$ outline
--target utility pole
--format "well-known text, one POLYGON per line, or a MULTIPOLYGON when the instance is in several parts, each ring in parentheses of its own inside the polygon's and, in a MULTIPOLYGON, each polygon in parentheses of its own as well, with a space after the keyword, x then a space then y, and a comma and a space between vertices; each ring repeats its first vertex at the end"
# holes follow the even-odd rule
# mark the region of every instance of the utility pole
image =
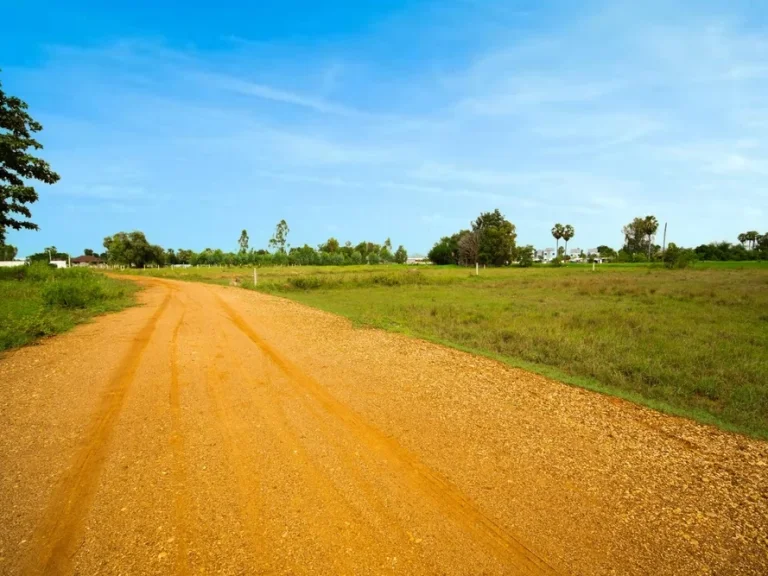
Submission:
POLYGON ((663 240, 662 253, 663 255, 665 253, 666 241, 667 225, 666 221, 665 223, 663 236, 663 240))

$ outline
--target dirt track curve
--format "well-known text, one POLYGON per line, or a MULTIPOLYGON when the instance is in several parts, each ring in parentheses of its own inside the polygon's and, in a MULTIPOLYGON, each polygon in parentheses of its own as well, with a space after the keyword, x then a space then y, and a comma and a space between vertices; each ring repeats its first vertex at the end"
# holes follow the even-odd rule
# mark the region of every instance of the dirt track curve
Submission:
POLYGON ((768 574, 768 444, 662 415, 460 352, 381 331, 354 329, 346 320, 287 301, 233 288, 152 280, 140 297, 145 305, 98 319, 67 334, 0 357, 0 573, 5 574, 639 574, 768 574))

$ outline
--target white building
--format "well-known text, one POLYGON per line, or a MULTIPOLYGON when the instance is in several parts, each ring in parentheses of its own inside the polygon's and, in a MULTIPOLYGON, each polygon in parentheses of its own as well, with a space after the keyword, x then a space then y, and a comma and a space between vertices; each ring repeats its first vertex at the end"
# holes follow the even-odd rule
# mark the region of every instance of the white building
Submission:
POLYGON ((555 248, 547 248, 543 250, 536 250, 535 255, 535 260, 542 262, 551 262, 557 255, 555 248))

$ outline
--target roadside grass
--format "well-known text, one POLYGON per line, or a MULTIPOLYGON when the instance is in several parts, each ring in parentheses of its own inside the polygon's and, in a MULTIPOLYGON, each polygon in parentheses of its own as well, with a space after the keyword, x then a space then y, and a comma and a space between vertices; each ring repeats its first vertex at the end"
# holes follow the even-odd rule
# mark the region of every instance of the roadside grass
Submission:
POLYGON ((96 315, 119 310, 135 303, 134 294, 139 288, 134 282, 110 278, 97 272, 85 268, 56 269, 44 264, 35 265, 0 269, 0 351, 28 344, 41 337, 64 332, 96 315))
MULTIPOLYGON (((347 317, 358 324, 400 332, 491 357, 575 385, 624 398, 656 409, 768 439, 768 262, 725 262, 700 265, 688 270, 671 270, 645 265, 602 265, 593 273, 590 265, 570 265, 562 268, 540 267, 481 270, 479 278, 466 268, 389 266, 272 268, 259 269, 258 290, 283 296, 347 317)), ((249 269, 160 269, 146 272, 167 277, 230 284, 236 276, 243 287, 254 288, 249 269)))

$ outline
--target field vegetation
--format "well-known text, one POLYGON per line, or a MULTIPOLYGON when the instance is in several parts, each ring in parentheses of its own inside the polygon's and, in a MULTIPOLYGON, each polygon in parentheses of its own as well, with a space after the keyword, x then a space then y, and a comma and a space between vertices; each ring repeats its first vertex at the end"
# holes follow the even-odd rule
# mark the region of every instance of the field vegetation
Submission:
POLYGON ((122 309, 134 302, 134 294, 138 288, 133 282, 111 278, 91 270, 82 268, 57 269, 43 263, 35 263, 28 266, 0 268, 0 351, 30 343, 38 338, 62 332, 98 314, 122 309))
POLYGON ((481 269, 479 277, 466 268, 440 266, 275 267, 258 269, 258 286, 253 286, 252 269, 230 268, 155 269, 133 273, 254 288, 346 316, 358 324, 397 331, 493 357, 573 384, 616 395, 662 410, 768 438, 768 263, 712 262, 681 270, 638 264, 610 264, 591 269, 591 265, 545 266, 481 269))

